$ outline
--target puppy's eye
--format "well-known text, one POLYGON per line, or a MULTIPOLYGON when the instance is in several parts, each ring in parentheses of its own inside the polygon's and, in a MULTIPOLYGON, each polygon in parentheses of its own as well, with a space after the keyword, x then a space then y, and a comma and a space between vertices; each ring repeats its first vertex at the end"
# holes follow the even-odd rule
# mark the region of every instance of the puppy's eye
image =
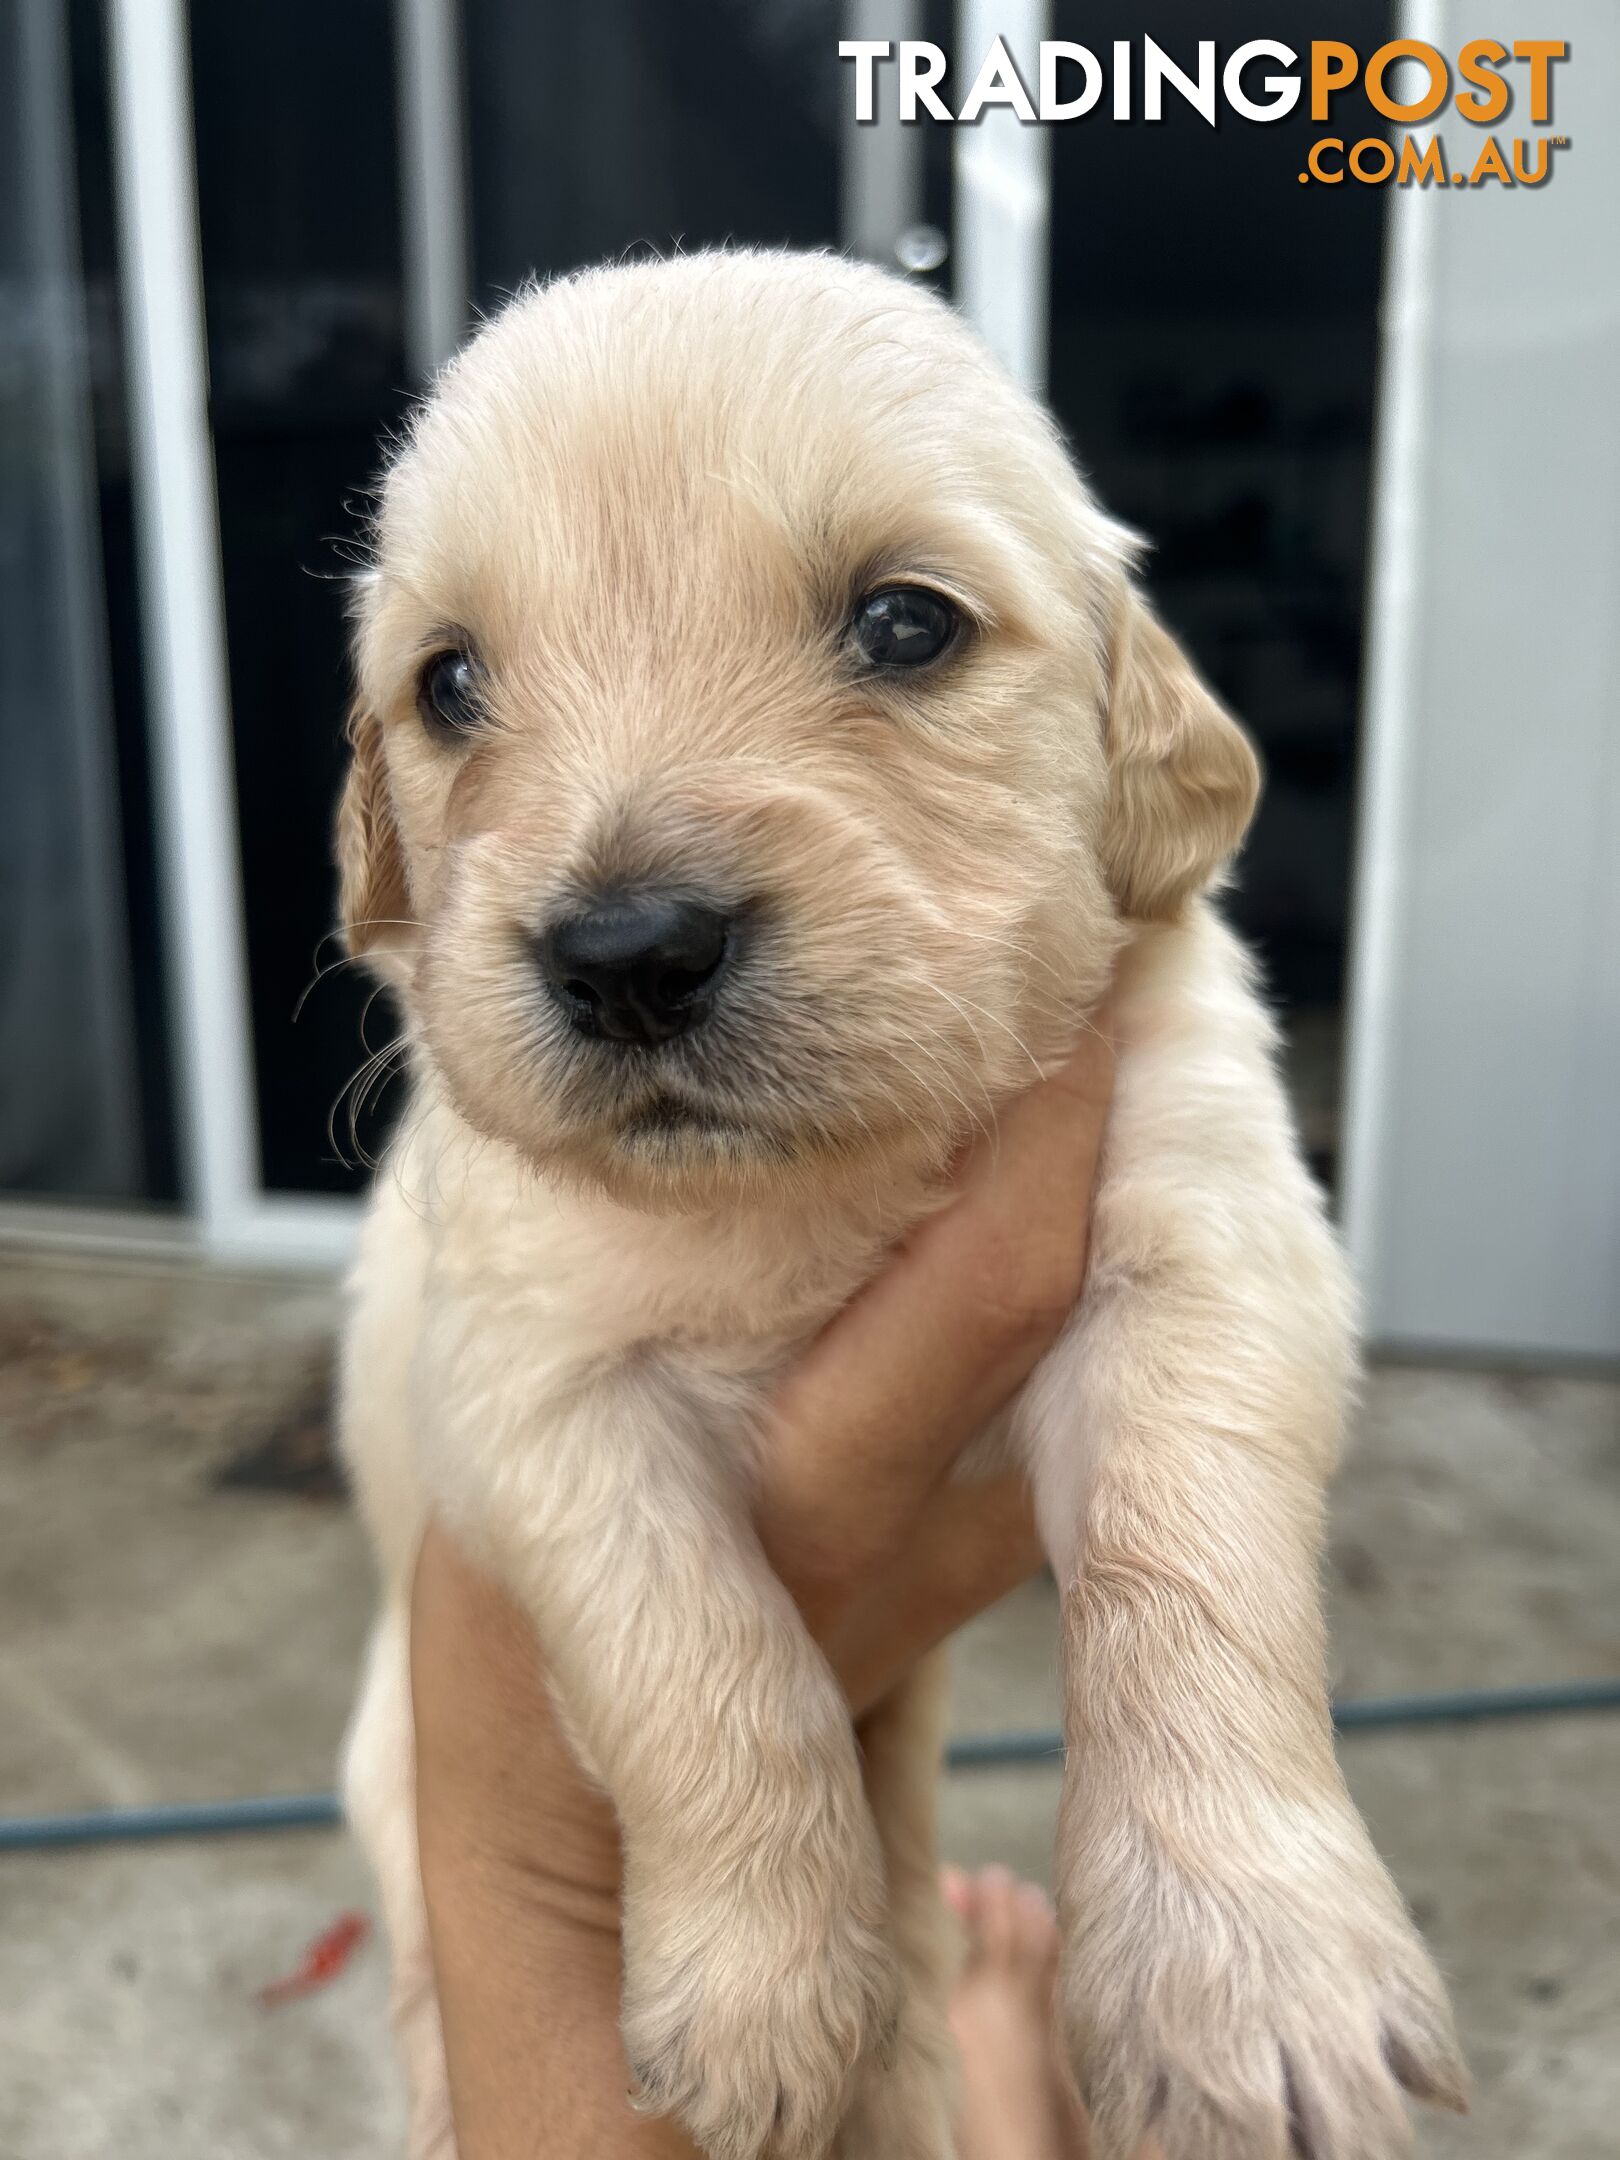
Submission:
POLYGON ((923 665, 940 657, 955 637, 962 620, 956 607, 942 595, 924 586, 896 585, 876 589, 860 600, 851 622, 851 636, 864 662, 875 668, 907 668, 923 665))
POLYGON ((485 672, 476 655, 465 647, 444 650, 427 661, 419 677, 417 707, 424 721, 435 730, 464 734, 478 727, 486 716, 483 696, 485 672))

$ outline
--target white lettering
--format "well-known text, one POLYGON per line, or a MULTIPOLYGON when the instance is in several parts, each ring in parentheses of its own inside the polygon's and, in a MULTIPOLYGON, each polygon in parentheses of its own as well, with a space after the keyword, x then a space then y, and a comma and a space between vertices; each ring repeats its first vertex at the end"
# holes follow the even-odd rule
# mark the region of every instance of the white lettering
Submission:
POLYGON ((933 86, 943 78, 946 70, 946 57, 940 46, 920 41, 902 41, 900 53, 900 120, 906 122, 917 120, 919 102, 933 119, 948 121, 953 117, 933 86))
POLYGON ((1144 57, 1144 118, 1150 122, 1162 119, 1163 86, 1167 82, 1213 127, 1216 117, 1215 41, 1200 39, 1198 49, 1198 74, 1196 79, 1189 77, 1150 36, 1143 39, 1144 57))
POLYGON ((1103 79, 1101 66, 1094 53, 1085 46, 1067 40, 1042 41, 1040 52, 1039 92, 1039 118, 1043 123, 1080 118, 1093 109, 1101 95, 1103 79), (1058 94, 1058 70, 1063 63, 1072 63, 1080 68, 1083 87, 1076 97, 1064 100, 1058 94))
POLYGON ((1243 117, 1262 122, 1279 119, 1294 109, 1301 94, 1300 78, 1271 74, 1264 77, 1262 86, 1267 95, 1265 100, 1250 97, 1242 88, 1242 71, 1251 59, 1268 57, 1286 66, 1294 65, 1297 58, 1295 51, 1277 41, 1258 39, 1246 43, 1233 50, 1226 63, 1221 80, 1226 102, 1243 117))
POLYGON ((838 46, 839 59, 854 59, 856 63, 856 103, 855 118, 858 123, 873 122, 876 117, 875 89, 876 62, 890 58, 892 47, 890 41, 870 40, 842 40, 838 46))
POLYGON ((1009 106, 1021 121, 1034 122, 1036 115, 1034 107, 1002 39, 998 35, 986 56, 966 100, 958 110, 959 123, 975 122, 988 106, 1009 106))

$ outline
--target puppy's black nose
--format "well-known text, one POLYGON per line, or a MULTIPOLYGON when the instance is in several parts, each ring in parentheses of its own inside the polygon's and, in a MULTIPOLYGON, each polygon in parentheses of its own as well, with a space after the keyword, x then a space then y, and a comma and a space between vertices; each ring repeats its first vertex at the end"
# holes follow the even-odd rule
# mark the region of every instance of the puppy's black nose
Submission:
POLYGON ((569 1020, 580 1032, 629 1044, 656 1045, 697 1026, 706 1015, 729 951, 731 925, 727 915, 691 897, 666 892, 617 890, 602 893, 552 926, 537 942, 541 973, 569 1020))

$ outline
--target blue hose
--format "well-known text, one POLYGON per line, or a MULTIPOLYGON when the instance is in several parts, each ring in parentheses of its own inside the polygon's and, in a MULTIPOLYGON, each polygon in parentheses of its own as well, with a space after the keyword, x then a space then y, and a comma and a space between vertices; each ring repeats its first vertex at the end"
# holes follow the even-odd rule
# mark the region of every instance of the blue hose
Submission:
POLYGON ((18 1817, 0 1817, 0 1852, 231 1833, 336 1826, 341 1820, 341 1806, 334 1792, 310 1793, 18 1817))
MULTIPOLYGON (((335 1793, 319 1792, 221 1801, 6 1818, 0 1816, 0 1853, 73 1847, 99 1843, 336 1826, 341 1820, 341 1806, 335 1793)), ((1568 1683, 1352 1700, 1335 1705, 1334 1722, 1341 1732, 1620 1709, 1620 1679, 1568 1683)), ((1053 1728, 965 1736, 950 1744, 946 1764, 953 1769, 1055 1764, 1064 1752, 1061 1731, 1053 1728)))
MULTIPOLYGON (((1620 1679, 1361 1699, 1335 1703, 1333 1713, 1335 1729, 1344 1732, 1434 1724, 1463 1724, 1490 1720, 1620 1708, 1620 1679)), ((967 1736, 952 1743, 947 1756, 948 1767, 958 1769, 1050 1762, 1063 1754, 1062 1733, 1056 1727, 1040 1730, 967 1736)), ((0 1845, 3 1849, 3 1826, 0 1822, 0 1845)))
POLYGON ((1495 1719, 1602 1710, 1620 1708, 1620 1679, 1609 1679, 1368 1699, 1338 1703, 1334 1711, 1335 1727, 1341 1731, 1431 1723, 1465 1723, 1495 1719))

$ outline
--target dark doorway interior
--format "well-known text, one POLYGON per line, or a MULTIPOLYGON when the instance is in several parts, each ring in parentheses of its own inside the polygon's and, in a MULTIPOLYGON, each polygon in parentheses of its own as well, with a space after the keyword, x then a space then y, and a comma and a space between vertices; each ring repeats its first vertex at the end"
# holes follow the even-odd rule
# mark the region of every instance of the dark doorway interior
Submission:
POLYGON ((841 80, 833 24, 822 0, 763 6, 752 0, 623 0, 610 7, 580 7, 561 0, 515 7, 510 0, 463 0, 475 287, 486 306, 534 275, 566 270, 636 250, 738 244, 836 245, 838 233, 838 144, 841 80))
POLYGON ((91 0, 30 0, 0 12, 0 401, 0 760, 7 777, 0 815, 0 1193, 102 1206, 171 1202, 177 1189, 156 867, 133 558, 127 387, 121 325, 104 11, 91 0))
MULTIPOLYGON (((1288 1031, 1296 1094, 1312 1158, 1329 1178, 1334 1169, 1377 357, 1377 325, 1386 195, 1376 187, 1300 185, 1306 147, 1322 132, 1302 103, 1286 120, 1258 125, 1224 113, 1215 129, 1171 94, 1160 123, 1092 118, 1054 129, 1051 401, 1105 503, 1153 543, 1144 579, 1160 611, 1261 746, 1269 775, 1266 794, 1229 909, 1258 950, 1288 1031)), ((1156 0, 1149 6, 1104 4, 1058 7, 1056 29, 1108 57, 1110 40, 1151 36, 1190 74, 1200 37, 1215 37, 1220 55, 1259 36, 1306 49, 1298 8, 1233 0, 1156 0)), ((1390 9, 1378 0, 1345 0, 1332 31, 1366 53, 1391 34, 1390 9)), ((1362 103, 1344 99, 1330 129, 1352 140, 1383 128, 1362 103)))
MULTIPOLYGON (((299 1003, 317 968, 335 962, 333 873, 326 845, 342 764, 341 731, 348 675, 343 583, 356 524, 355 499, 376 469, 384 434, 406 407, 391 0, 283 0, 275 8, 192 8, 191 29, 204 286, 263 1175, 270 1190, 348 1190, 361 1180, 343 1087, 365 1057, 361 1019, 370 986, 348 968, 326 977, 299 1003)), ((381 1044, 392 1026, 378 1009, 369 1038, 381 1044)))

